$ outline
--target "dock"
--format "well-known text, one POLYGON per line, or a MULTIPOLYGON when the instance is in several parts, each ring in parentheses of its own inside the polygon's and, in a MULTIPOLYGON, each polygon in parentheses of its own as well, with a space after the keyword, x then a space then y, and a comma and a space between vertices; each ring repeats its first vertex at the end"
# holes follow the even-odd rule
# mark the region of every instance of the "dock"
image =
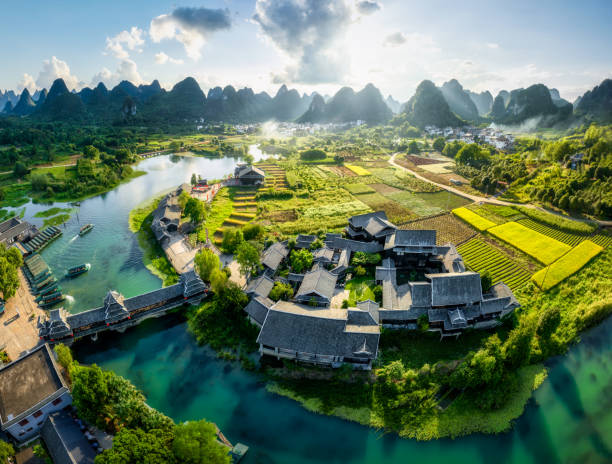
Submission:
POLYGON ((41 307, 49 307, 64 300, 64 297, 59 286, 58 281, 45 261, 37 252, 24 257, 24 262, 23 271, 28 281, 31 292, 36 298, 41 307))
POLYGON ((40 231, 29 240, 20 242, 18 248, 25 254, 29 254, 41 251, 45 247, 60 236, 62 235, 62 231, 57 227, 51 226, 40 231))

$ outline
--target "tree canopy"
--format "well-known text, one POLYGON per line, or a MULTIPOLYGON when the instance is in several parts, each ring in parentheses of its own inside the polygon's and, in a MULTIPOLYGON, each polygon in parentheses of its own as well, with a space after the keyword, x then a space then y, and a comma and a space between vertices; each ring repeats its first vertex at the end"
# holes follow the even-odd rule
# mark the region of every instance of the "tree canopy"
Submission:
POLYGON ((211 282, 211 275, 214 270, 220 270, 220 262, 219 258, 213 251, 208 248, 204 248, 195 255, 194 260, 195 266, 198 273, 201 279, 206 282, 211 282))
POLYGON ((180 463, 191 464, 229 464, 231 460, 226 448, 219 444, 216 440, 216 430, 214 425, 204 420, 192 421, 177 425, 175 429, 175 436, 173 444, 173 448, 174 454, 180 463))

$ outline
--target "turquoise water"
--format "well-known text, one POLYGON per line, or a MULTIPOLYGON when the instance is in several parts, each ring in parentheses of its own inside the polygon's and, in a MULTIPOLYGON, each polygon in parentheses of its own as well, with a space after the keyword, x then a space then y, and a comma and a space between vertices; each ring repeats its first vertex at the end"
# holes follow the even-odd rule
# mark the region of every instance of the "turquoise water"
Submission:
MULTIPOLYGON (((454 440, 447 439, 430 442, 406 440, 332 417, 320 416, 306 411, 293 401, 267 393, 258 375, 244 371, 236 364, 218 360, 208 347, 197 346, 180 316, 174 315, 148 321, 122 334, 104 333, 98 342, 82 341, 75 346, 76 358, 83 363, 96 363, 128 378, 146 393, 149 403, 178 421, 203 418, 216 422, 232 442, 243 442, 252 447, 244 463, 410 463, 415 462, 490 463, 595 463, 612 462, 612 341, 612 318, 591 332, 566 356, 552 360, 549 379, 536 391, 525 412, 509 433, 494 436, 476 435, 454 440)), ((137 168, 148 173, 105 194, 82 202, 77 214, 66 225, 63 236, 41 253, 59 278, 67 267, 86 262, 93 264, 91 271, 75 279, 62 281, 63 291, 75 300, 67 308, 75 313, 99 305, 107 290, 116 289, 127 297, 161 287, 161 282, 142 265, 142 254, 135 237, 128 229, 128 214, 135 206, 189 179, 194 171, 206 178, 219 178, 233 171, 236 160, 163 156, 142 161, 137 168), (95 224, 94 230, 82 238, 77 235, 79 228, 89 222, 95 224)), ((41 225, 42 220, 31 216, 50 207, 28 204, 25 218, 41 225)))
POLYGON ((218 360, 210 349, 196 345, 180 316, 174 315, 161 320, 149 320, 123 334, 105 333, 96 343, 80 342, 74 347, 77 359, 83 363, 96 363, 130 379, 146 394, 149 404, 178 421, 204 418, 216 422, 230 441, 246 443, 252 447, 244 463, 292 463, 296 464, 331 463, 492 463, 597 463, 612 462, 612 362, 611 319, 584 336, 580 344, 572 348, 568 355, 550 361, 550 377, 535 393, 526 410, 510 432, 495 436, 478 434, 454 440, 446 439, 428 442, 401 439, 393 434, 386 434, 349 422, 308 412, 291 400, 267 393, 260 378, 255 374, 244 371, 237 364, 218 360))

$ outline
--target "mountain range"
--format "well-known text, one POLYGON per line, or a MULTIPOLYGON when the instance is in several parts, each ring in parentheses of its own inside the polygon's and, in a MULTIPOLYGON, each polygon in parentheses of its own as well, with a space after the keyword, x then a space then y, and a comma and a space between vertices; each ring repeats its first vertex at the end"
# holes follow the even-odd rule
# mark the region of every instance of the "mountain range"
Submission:
POLYGON ((211 88, 205 95, 195 79, 187 77, 167 92, 156 79, 150 84, 137 86, 128 81, 122 81, 110 90, 101 82, 94 88, 85 87, 78 92, 70 91, 62 79, 55 80, 49 90, 37 90, 33 95, 26 89, 19 95, 11 90, 0 93, 0 107, 2 115, 37 118, 43 120, 68 120, 95 123, 123 121, 127 123, 179 123, 199 120, 231 122, 295 121, 306 123, 339 123, 361 120, 369 124, 385 123, 398 113, 403 114, 410 123, 419 127, 427 125, 452 126, 470 123, 494 122, 504 124, 518 124, 530 118, 539 118, 540 124, 549 126, 578 118, 585 121, 612 122, 612 80, 607 79, 577 100, 573 105, 560 97, 558 90, 541 84, 510 91, 502 90, 494 98, 489 91, 478 93, 465 89, 455 78, 438 87, 431 80, 421 82, 410 100, 403 105, 390 95, 385 100, 375 85, 369 84, 359 91, 344 87, 331 97, 317 93, 303 94, 282 84, 274 96, 264 92, 256 93, 248 87, 236 90, 233 86, 211 88))

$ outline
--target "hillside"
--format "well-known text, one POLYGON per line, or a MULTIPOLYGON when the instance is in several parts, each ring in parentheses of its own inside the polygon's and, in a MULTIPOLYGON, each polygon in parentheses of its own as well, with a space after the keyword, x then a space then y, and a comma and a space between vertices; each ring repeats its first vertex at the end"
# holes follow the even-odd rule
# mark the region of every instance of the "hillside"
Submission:
POLYGON ((479 113, 475 104, 459 82, 455 78, 449 81, 444 83, 440 89, 450 108, 455 114, 465 120, 472 121, 477 121, 479 118, 479 113))
POLYGON ((612 123, 612 79, 606 79, 599 85, 584 94, 580 99, 576 107, 575 112, 575 116, 591 121, 595 121, 603 123, 612 123))
POLYGON ((439 127, 463 125, 463 123, 451 110, 441 91, 431 81, 425 80, 418 85, 415 94, 407 103, 404 111, 407 115, 407 119, 415 126, 422 128, 428 125, 434 125, 439 127))

